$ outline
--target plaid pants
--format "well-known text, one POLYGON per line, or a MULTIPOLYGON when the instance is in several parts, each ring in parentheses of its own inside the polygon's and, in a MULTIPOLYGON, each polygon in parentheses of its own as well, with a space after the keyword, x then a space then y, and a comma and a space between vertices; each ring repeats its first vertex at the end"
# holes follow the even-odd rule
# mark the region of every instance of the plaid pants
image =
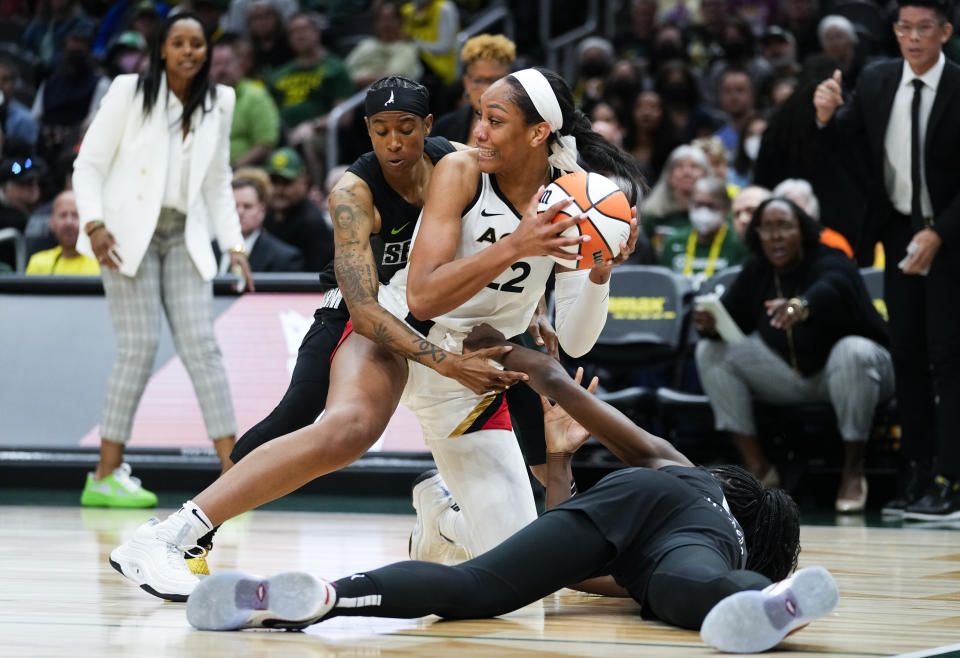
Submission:
POLYGON ((213 334, 212 299, 212 284, 204 280, 193 263, 186 247, 184 233, 185 215, 165 207, 161 212, 154 235, 136 275, 132 278, 104 268, 102 278, 117 343, 117 355, 109 377, 101 428, 101 437, 124 444, 129 440, 135 412, 152 371, 161 332, 161 317, 165 313, 170 326, 176 350, 191 378, 210 438, 215 439, 236 434, 236 423, 222 356, 213 334))

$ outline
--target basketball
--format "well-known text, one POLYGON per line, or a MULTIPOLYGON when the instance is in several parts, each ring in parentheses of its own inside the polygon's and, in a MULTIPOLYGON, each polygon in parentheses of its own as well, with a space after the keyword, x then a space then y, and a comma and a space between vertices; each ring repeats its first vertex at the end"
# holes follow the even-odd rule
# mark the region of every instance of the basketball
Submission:
POLYGON ((611 179, 593 172, 574 172, 560 177, 547 186, 538 204, 538 213, 544 212, 554 202, 565 197, 573 197, 572 202, 557 213, 554 222, 584 213, 588 218, 566 230, 561 234, 565 236, 590 235, 591 241, 562 248, 574 256, 581 255, 582 260, 553 258, 559 264, 570 269, 589 269, 617 256, 620 251, 620 243, 627 241, 630 231, 631 210, 626 196, 611 179))

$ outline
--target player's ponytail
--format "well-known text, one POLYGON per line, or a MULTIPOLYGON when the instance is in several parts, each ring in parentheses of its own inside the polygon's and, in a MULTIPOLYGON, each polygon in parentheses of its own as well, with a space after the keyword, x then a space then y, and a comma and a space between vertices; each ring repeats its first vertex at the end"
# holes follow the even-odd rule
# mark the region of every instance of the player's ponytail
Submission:
POLYGON ((800 549, 799 536, 799 512, 796 504, 783 489, 766 488, 752 475, 741 467, 725 465, 708 469, 720 484, 732 513, 743 529, 748 555, 746 568, 762 574, 774 581, 785 579, 796 567, 800 549))

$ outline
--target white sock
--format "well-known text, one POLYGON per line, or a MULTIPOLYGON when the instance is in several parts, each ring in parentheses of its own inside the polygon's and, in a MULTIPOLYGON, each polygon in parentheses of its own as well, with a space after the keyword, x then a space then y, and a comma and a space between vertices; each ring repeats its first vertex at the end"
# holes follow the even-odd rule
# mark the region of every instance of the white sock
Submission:
POLYGON ((157 530, 164 535, 166 540, 179 545, 191 545, 196 544, 197 540, 211 530, 214 526, 206 515, 192 500, 184 503, 180 510, 169 516, 162 522, 157 530))

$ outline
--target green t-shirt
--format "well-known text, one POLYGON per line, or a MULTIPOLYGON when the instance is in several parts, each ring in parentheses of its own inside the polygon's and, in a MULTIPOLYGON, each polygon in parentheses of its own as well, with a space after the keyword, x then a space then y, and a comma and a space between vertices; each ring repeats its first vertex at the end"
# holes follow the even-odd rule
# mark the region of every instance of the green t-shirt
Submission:
POLYGON ((337 101, 349 97, 355 90, 343 60, 334 55, 328 54, 319 63, 303 68, 294 60, 278 68, 269 76, 268 85, 280 112, 280 117, 286 127, 292 128, 301 123, 327 114, 337 101))
POLYGON ((230 135, 230 160, 233 165, 254 146, 266 145, 272 148, 277 144, 279 136, 279 113, 276 105, 262 83, 254 80, 244 79, 239 82, 236 88, 236 103, 233 116, 230 135))
POLYGON ((728 267, 739 264, 748 253, 734 230, 725 224, 714 239, 703 244, 696 240, 695 231, 690 226, 667 237, 660 259, 660 264, 682 274, 689 276, 696 286, 704 280, 728 267), (694 235, 692 259, 688 254, 692 234, 694 235))

